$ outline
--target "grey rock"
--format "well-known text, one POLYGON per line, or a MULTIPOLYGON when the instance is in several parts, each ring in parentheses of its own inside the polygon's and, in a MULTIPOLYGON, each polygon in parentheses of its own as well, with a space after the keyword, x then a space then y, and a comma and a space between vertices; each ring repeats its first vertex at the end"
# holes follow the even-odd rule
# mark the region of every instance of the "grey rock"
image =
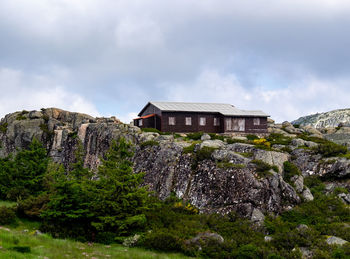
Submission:
POLYGON ((248 164, 250 160, 246 158, 241 155, 229 150, 223 149, 217 149, 219 150, 215 150, 212 154, 213 159, 220 161, 226 161, 237 164, 248 164))
POLYGON ((310 188, 305 187, 304 191, 302 193, 303 198, 307 201, 313 201, 314 199, 314 198, 310 190, 308 189, 310 188))
POLYGON ((198 250, 202 250, 202 246, 209 242, 216 242, 219 244, 223 243, 224 242, 224 238, 220 235, 216 233, 213 233, 208 231, 206 232, 200 233, 195 236, 195 237, 185 241, 185 244, 190 246, 194 246, 197 247, 198 250))
POLYGON ((296 228, 299 230, 305 230, 310 228, 306 225, 304 224, 299 224, 296 228))
POLYGON ((302 133, 302 130, 294 127, 292 126, 288 126, 284 128, 285 131, 291 134, 298 134, 302 133))
POLYGON ((157 137, 159 137, 159 134, 154 132, 144 132, 140 134, 140 139, 142 142, 151 141, 155 139, 157 137))
POLYGON ((291 180, 294 184, 295 185, 295 189, 298 193, 302 193, 304 186, 303 182, 304 180, 303 176, 299 175, 300 176, 296 175, 291 178, 291 180))
POLYGON ((269 118, 267 120, 268 125, 269 124, 275 124, 275 121, 273 119, 269 118))
POLYGON ((291 143, 292 146, 294 146, 298 147, 303 146, 305 145, 305 141, 303 139, 295 138, 297 139, 293 139, 291 143))
POLYGON ((44 234, 41 232, 42 231, 37 230, 36 229, 33 235, 36 236, 40 236, 44 234))
POLYGON ((282 123, 282 127, 293 127, 294 129, 294 127, 290 122, 286 121, 285 121, 282 123))
POLYGON ((204 147, 216 148, 220 148, 224 147, 225 143, 223 141, 219 140, 207 140, 203 141, 200 145, 200 149, 202 149, 204 147))
POLYGON ((266 163, 277 166, 279 170, 279 172, 282 172, 283 170, 283 163, 289 160, 290 156, 290 155, 285 153, 273 151, 257 150, 254 154, 254 159, 259 160, 261 160, 266 163))
POLYGON ((29 114, 29 118, 32 119, 38 119, 42 118, 43 115, 42 112, 38 111, 31 111, 29 114))
POLYGON ((210 140, 211 138, 209 134, 204 133, 201 137, 201 140, 205 141, 206 140, 210 140))
POLYGON ((344 203, 348 205, 350 204, 350 194, 349 194, 342 193, 338 194, 338 196, 343 202, 344 203))
POLYGON ((326 239, 327 244, 332 245, 339 245, 341 246, 349 242, 347 241, 335 236, 332 236, 326 239))
POLYGON ((265 236, 264 239, 265 242, 271 242, 273 239, 273 237, 269 236, 265 236))
POLYGON ((264 223, 265 215, 258 209, 254 208, 251 216, 251 220, 254 224, 255 223, 259 225, 262 225, 264 223))
POLYGON ((160 135, 156 137, 155 140, 158 141, 172 141, 174 140, 174 136, 172 135, 160 135))

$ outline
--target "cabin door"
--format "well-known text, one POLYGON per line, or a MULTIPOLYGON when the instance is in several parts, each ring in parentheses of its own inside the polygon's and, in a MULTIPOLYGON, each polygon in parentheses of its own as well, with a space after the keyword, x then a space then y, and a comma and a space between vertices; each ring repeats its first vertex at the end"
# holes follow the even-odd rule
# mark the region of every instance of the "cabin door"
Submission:
POLYGON ((237 119, 233 119, 233 131, 239 131, 244 132, 245 130, 245 119, 243 118, 235 118, 237 119))
POLYGON ((232 131, 232 119, 230 118, 225 118, 225 131, 232 131))

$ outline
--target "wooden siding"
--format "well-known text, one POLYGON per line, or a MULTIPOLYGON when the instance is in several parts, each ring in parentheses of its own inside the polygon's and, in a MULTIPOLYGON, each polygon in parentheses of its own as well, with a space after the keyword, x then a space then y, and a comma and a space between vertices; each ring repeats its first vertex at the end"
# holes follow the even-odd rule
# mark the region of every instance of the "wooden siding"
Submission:
POLYGON ((154 106, 155 105, 149 104, 148 105, 142 113, 141 115, 140 113, 140 117, 145 116, 151 114, 156 114, 160 116, 162 114, 161 110, 154 106))
POLYGON ((225 117, 225 119, 228 118, 235 120, 238 119, 244 119, 245 121, 245 125, 244 123, 245 128, 244 131, 233 130, 234 126, 232 123, 232 130, 228 131, 227 131, 225 127, 223 132, 232 132, 251 133, 267 133, 267 118, 265 117, 225 117), (254 125, 254 120, 255 118, 259 118, 260 120, 260 124, 258 125, 254 125))
POLYGON ((189 132, 197 132, 201 131, 211 133, 218 133, 223 132, 223 116, 219 114, 208 113, 182 112, 162 112, 161 123, 161 131, 166 132, 180 132, 184 133, 189 132), (206 118, 206 126, 199 126, 199 120, 200 116, 206 118), (185 120, 186 117, 192 117, 192 125, 186 125, 185 120), (220 126, 214 126, 214 117, 220 118, 220 126), (169 117, 175 117, 175 125, 169 125, 169 117))
POLYGON ((134 119, 134 125, 140 128, 155 128, 159 130, 161 130, 161 120, 159 116, 156 115, 148 118, 146 118, 140 119, 142 118, 136 119, 134 119), (143 122, 142 126, 139 126, 139 121, 142 120, 143 122))

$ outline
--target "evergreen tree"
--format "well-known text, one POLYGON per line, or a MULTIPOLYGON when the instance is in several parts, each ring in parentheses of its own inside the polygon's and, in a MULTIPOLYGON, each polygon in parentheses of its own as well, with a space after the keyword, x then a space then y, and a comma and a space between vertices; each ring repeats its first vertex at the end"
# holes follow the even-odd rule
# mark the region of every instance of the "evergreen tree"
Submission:
POLYGON ((39 141, 34 138, 28 149, 19 151, 15 157, 10 156, 7 158, 0 160, 0 194, 1 198, 6 199, 15 200, 25 198, 31 195, 37 195, 43 191, 43 179, 47 169, 49 159, 48 159, 46 150, 39 141))

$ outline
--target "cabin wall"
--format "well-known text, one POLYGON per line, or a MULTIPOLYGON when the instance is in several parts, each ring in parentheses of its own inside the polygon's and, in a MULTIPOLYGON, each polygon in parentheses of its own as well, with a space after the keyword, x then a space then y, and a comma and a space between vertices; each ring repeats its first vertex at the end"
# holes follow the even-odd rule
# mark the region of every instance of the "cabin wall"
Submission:
POLYGON ((223 132, 223 119, 222 115, 213 113, 206 113, 184 112, 162 112, 161 123, 161 131, 166 132, 179 132, 183 133, 192 132, 197 132, 201 131, 211 133, 219 133, 223 132), (199 124, 200 117, 206 117, 206 126, 200 126, 199 124), (192 118, 192 125, 186 125, 185 121, 187 116, 192 118), (220 126, 214 126, 214 117, 220 118, 220 126), (175 117, 175 125, 169 125, 169 117, 175 117))
POLYGON ((156 115, 157 116, 148 117, 150 118, 136 119, 134 121, 134 125, 140 128, 155 128, 159 130, 161 130, 161 121, 160 117, 156 115), (142 126, 139 126, 139 121, 142 120, 142 126))
POLYGON ((227 117, 229 116, 225 117, 224 122, 225 124, 225 120, 228 119, 232 120, 232 128, 231 130, 227 130, 226 126, 224 126, 224 132, 228 133, 232 132, 233 133, 250 133, 254 134, 261 133, 267 133, 267 117, 227 117), (235 121, 239 120, 240 119, 244 119, 244 124, 239 126, 244 126, 244 130, 238 130, 235 121), (260 120, 260 124, 258 125, 254 125, 254 119, 256 119, 257 118, 261 119, 260 120))
POLYGON ((156 114, 160 116, 162 114, 161 110, 156 107, 152 104, 149 104, 146 108, 142 113, 141 115, 140 113, 140 117, 145 116, 151 114, 156 114))

